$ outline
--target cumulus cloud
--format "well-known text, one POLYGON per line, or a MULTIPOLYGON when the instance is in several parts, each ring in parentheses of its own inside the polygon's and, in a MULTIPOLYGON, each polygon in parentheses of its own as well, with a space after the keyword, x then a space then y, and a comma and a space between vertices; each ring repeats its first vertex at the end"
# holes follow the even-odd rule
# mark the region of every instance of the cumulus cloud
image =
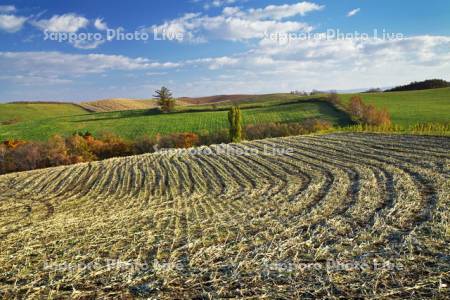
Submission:
MULTIPOLYGON (((265 92, 296 89, 346 89, 363 88, 373 86, 388 86, 402 83, 404 81, 422 80, 429 77, 438 77, 447 79, 450 72, 450 36, 417 36, 398 40, 387 40, 373 39, 365 40, 357 39, 335 40, 307 40, 296 43, 281 45, 274 41, 262 40, 260 45, 239 57, 239 61, 234 66, 227 66, 223 69, 228 72, 235 72, 239 74, 239 81, 244 81, 259 87, 259 92, 265 92), (279 78, 283 78, 281 87, 279 78)), ((240 83, 231 81, 226 85, 238 87, 240 83)), ((246 89, 238 92, 256 92, 246 89)), ((211 83, 213 89, 215 84, 211 83)))
POLYGON ((104 19, 96 18, 94 22, 94 24, 95 28, 101 31, 106 31, 108 28, 107 24, 102 20, 104 19))
POLYGON ((76 48, 86 50, 96 49, 96 48, 101 45, 106 41, 103 39, 101 40, 91 40, 93 41, 85 40, 76 40, 72 42, 72 45, 76 48))
POLYGON ((23 76, 29 79, 37 76, 57 80, 77 80, 90 74, 106 74, 110 71, 121 71, 125 74, 144 72, 168 72, 175 69, 179 72, 189 73, 188 78, 173 83, 173 89, 183 95, 190 95, 228 93, 257 93, 281 91, 288 91, 292 89, 350 89, 377 86, 388 86, 414 80, 435 77, 447 79, 450 72, 450 36, 415 36, 397 40, 366 39, 306 40, 281 45, 275 41, 263 40, 251 50, 230 56, 208 57, 172 62, 153 61, 147 58, 134 58, 118 55, 90 54, 66 54, 58 52, 0 52, 0 63, 5 69, 3 76, 19 79, 23 76), (196 68, 201 72, 192 72, 196 68))
POLYGON ((211 0, 213 1, 208 1, 203 5, 204 9, 209 9, 212 7, 221 7, 226 5, 230 5, 235 3, 239 1, 236 0, 211 0))
POLYGON ((437 77, 447 79, 450 73, 450 36, 416 36, 398 40, 365 39, 325 40, 310 40, 281 45, 274 41, 264 40, 256 47, 247 52, 237 55, 211 59, 199 59, 183 63, 184 68, 194 66, 203 67, 213 70, 220 69, 220 74, 210 73, 206 76, 191 76, 192 80, 183 80, 174 87, 174 91, 186 95, 199 95, 235 93, 266 93, 299 89, 309 90, 314 89, 346 89, 365 88, 373 86, 389 86, 411 81, 437 77))
POLYGON ((279 20, 299 15, 303 16, 310 12, 321 10, 324 6, 309 2, 299 2, 299 3, 288 5, 290 4, 278 5, 270 5, 264 8, 250 9, 247 14, 248 17, 258 19, 272 19, 279 20))
POLYGON ((62 79, 57 76, 49 76, 45 77, 37 75, 33 75, 25 74, 26 75, 22 75, 0 76, 0 80, 3 80, 8 81, 13 83, 27 86, 46 85, 65 84, 73 82, 73 80, 66 79, 62 79))
POLYGON ((91 74, 97 74, 112 71, 131 71, 174 68, 180 65, 172 62, 158 62, 150 60, 146 58, 132 58, 120 55, 90 54, 69 54, 58 52, 0 52, 0 65, 4 66, 4 76, 12 76, 21 75, 46 77, 51 78, 60 77, 64 79, 68 79, 91 74))
POLYGON ((373 66, 379 63, 398 63, 403 62, 407 64, 416 65, 432 66, 438 64, 450 65, 450 37, 446 36, 416 36, 406 38, 393 40, 371 39, 336 39, 326 40, 318 39, 304 40, 279 45, 277 41, 267 40, 261 41, 259 47, 251 51, 256 56, 267 56, 279 60, 302 61, 308 61, 320 63, 330 63, 344 65, 366 64, 368 66, 373 66))
POLYGON ((355 8, 357 9, 354 9, 350 11, 347 13, 347 17, 351 17, 355 15, 360 12, 360 8, 355 8))
POLYGON ((208 69, 213 70, 221 69, 226 66, 232 66, 238 64, 240 60, 239 59, 234 57, 222 56, 223 57, 207 58, 203 58, 191 60, 188 60, 182 63, 184 65, 189 65, 206 66, 208 69))
POLYGON ((188 13, 183 16, 179 18, 167 21, 160 25, 154 25, 147 29, 147 31, 161 35, 163 34, 171 36, 182 36, 183 40, 196 41, 204 41, 203 38, 197 37, 194 36, 194 31, 198 30, 200 26, 201 13, 188 13))
POLYGON ((179 18, 168 21, 160 25, 154 25, 147 30, 161 34, 183 35, 184 40, 197 42, 213 39, 221 39, 234 41, 261 38, 267 33, 278 32, 309 31, 313 28, 306 23, 295 21, 287 21, 283 19, 300 15, 303 16, 309 12, 319 10, 324 7, 310 2, 301 2, 291 5, 270 5, 263 8, 243 10, 237 7, 225 7, 220 15, 214 16, 210 16, 197 13, 189 13, 179 18))
MULTIPOLYGON (((42 30, 57 33, 75 33, 82 29, 87 27, 91 23, 97 30, 101 31, 105 31, 109 28, 102 18, 97 18, 91 21, 84 17, 73 13, 69 13, 61 15, 55 15, 48 19, 33 20, 29 23, 42 30)), ((99 46, 106 42, 103 40, 99 40, 77 40, 69 42, 76 48, 81 49, 95 49, 99 46)))
POLYGON ((11 5, 0 5, 0 13, 14 13, 16 10, 15 6, 11 5))
POLYGON ((13 15, 2 14, 1 16, 0 14, 0 30, 7 31, 5 32, 13 33, 19 31, 23 26, 27 19, 26 17, 17 16, 13 15))
POLYGON ((82 16, 72 13, 60 15, 55 15, 48 19, 44 19, 32 22, 33 25, 43 30, 46 30, 52 32, 67 32, 71 33, 76 32, 81 29, 86 27, 89 23, 89 20, 82 16))

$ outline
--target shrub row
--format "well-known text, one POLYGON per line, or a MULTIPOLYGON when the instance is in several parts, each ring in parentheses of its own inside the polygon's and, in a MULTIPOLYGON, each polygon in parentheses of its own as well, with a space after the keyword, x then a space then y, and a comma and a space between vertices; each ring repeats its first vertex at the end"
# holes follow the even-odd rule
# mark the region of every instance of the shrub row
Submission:
POLYGON ((352 96, 347 104, 343 104, 338 94, 333 93, 324 99, 328 102, 334 106, 338 109, 345 112, 350 116, 352 120, 359 124, 365 125, 389 127, 392 123, 390 113, 385 109, 377 109, 374 105, 370 104, 365 104, 360 96, 352 96))
MULTIPOLYGON (((211 133, 205 131, 198 133, 176 133, 164 136, 158 135, 154 137, 143 137, 133 141, 127 141, 115 135, 106 133, 97 138, 88 132, 84 133, 76 133, 69 137, 54 136, 45 142, 7 140, 0 144, 0 174, 63 165, 100 160, 109 158, 154 152, 161 149, 170 148, 187 148, 202 145, 207 145, 230 142, 229 131, 225 129, 211 133)), ((326 121, 311 119, 302 123, 280 124, 273 123, 253 125, 249 125, 244 128, 244 134, 247 139, 257 139, 303 134, 331 128, 331 124, 326 121)))
POLYGON ((265 138, 278 137, 298 135, 307 134, 331 129, 332 125, 329 121, 318 119, 309 119, 299 123, 268 123, 252 125, 247 125, 245 128, 245 135, 248 140, 261 139, 265 138))

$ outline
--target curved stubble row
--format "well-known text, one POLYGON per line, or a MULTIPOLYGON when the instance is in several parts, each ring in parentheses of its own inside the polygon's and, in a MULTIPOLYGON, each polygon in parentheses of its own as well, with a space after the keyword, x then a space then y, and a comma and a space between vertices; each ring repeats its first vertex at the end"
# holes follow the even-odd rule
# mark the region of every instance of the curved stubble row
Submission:
MULTIPOLYGON (((435 213, 442 219, 446 217, 443 208, 448 198, 448 173, 440 166, 449 159, 445 150, 449 145, 447 139, 433 138, 395 137, 379 135, 342 134, 319 137, 293 137, 210 147, 212 153, 205 155, 193 155, 183 150, 160 154, 144 155, 8 175, 0 178, 0 234, 2 255, 0 263, 5 269, 14 264, 23 268, 10 269, 3 281, 8 285, 8 278, 19 278, 24 270, 41 269, 43 259, 59 262, 95 260, 102 257, 182 265, 178 276, 189 277, 193 285, 203 283, 206 269, 222 279, 229 275, 213 273, 224 268, 238 265, 242 268, 257 265, 264 261, 295 261, 324 259, 340 255, 356 256, 364 253, 381 251, 385 244, 402 244, 414 230, 432 220, 435 213), (219 151, 221 146, 243 151, 247 147, 259 151, 260 155, 227 155, 219 151), (293 151, 277 155, 265 154, 265 150, 289 148, 293 151)), ((94 275, 66 274, 57 282, 62 286, 75 282, 84 283, 106 276, 117 279, 110 286, 120 286, 123 273, 103 269, 94 275)), ((24 289, 47 284, 53 273, 47 272, 41 280, 25 285, 24 289)), ((132 275, 139 280, 149 280, 165 270, 132 275)), ((436 225, 435 230, 445 231, 444 225, 436 225)), ((171 287, 178 286, 175 280, 171 287)))

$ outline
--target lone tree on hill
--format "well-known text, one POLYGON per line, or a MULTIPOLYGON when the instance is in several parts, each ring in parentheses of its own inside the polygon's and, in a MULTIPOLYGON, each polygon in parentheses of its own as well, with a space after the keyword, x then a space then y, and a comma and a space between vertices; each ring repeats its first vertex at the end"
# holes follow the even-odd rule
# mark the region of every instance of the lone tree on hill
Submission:
POLYGON ((240 108, 236 106, 233 106, 228 113, 228 118, 230 125, 229 134, 230 132, 230 138, 232 142, 240 142, 242 139, 242 114, 240 108))
POLYGON ((165 113, 174 111, 175 105, 175 100, 172 96, 172 92, 167 88, 163 86, 161 89, 155 91, 156 94, 154 96, 158 101, 158 106, 159 104, 161 110, 165 113))

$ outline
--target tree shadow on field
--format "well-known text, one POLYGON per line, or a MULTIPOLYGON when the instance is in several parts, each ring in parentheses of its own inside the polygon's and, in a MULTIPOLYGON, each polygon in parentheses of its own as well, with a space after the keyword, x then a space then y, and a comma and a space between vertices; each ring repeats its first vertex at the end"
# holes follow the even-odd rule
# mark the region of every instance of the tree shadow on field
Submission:
POLYGON ((143 117, 163 114, 158 108, 152 108, 154 109, 139 110, 117 111, 113 112, 97 113, 86 115, 85 114, 85 118, 80 119, 71 121, 70 122, 74 123, 95 122, 97 121, 112 120, 143 117))

